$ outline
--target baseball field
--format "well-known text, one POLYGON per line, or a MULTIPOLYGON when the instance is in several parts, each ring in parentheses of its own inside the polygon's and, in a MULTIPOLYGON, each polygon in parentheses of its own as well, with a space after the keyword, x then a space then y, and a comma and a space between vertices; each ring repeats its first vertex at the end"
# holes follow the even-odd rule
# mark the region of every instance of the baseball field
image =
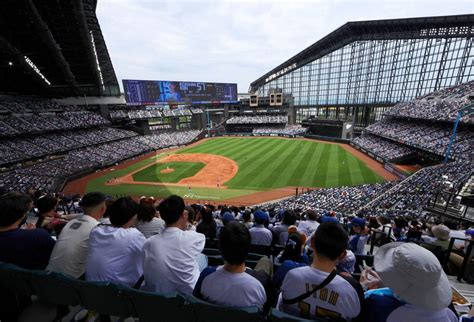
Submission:
MULTIPOLYGON (((392 178, 379 164, 348 145, 302 139, 239 137, 220 137, 201 141, 184 148, 173 150, 163 150, 109 169, 81 179, 85 191, 101 191, 108 194, 117 195, 149 196, 164 197, 171 194, 178 194, 188 199, 233 202, 248 200, 262 201, 284 197, 295 193, 296 188, 323 188, 356 185, 380 182, 392 178)), ((65 190, 75 188, 72 181, 65 190)))

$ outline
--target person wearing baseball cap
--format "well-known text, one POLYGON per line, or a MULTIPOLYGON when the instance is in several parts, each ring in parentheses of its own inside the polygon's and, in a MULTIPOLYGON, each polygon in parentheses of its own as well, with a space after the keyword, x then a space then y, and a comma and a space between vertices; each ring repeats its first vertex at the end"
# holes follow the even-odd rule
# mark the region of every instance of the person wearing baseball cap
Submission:
POLYGON ((350 237, 349 244, 349 249, 356 255, 365 255, 365 245, 369 237, 369 230, 367 226, 366 227, 366 222, 364 218, 354 217, 351 222, 352 228, 355 234, 350 237))
POLYGON ((251 235, 251 245, 264 245, 269 246, 272 244, 273 236, 271 231, 264 226, 269 223, 269 217, 267 213, 261 210, 257 210, 254 214, 254 218, 256 225, 249 230, 251 235))
MULTIPOLYGON (((449 308, 452 298, 452 289, 439 261, 430 251, 413 243, 393 242, 380 247, 374 256, 374 268, 376 273, 372 272, 373 281, 379 279, 386 287, 365 292, 366 311, 365 322, 453 322, 458 321, 455 312, 449 308)), ((367 282, 361 279, 362 283, 367 282)))

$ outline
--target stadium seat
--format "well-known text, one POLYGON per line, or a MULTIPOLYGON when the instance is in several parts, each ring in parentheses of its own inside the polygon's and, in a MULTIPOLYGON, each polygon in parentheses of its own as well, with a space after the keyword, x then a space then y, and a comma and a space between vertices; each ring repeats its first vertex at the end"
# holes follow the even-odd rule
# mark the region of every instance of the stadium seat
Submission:
POLYGON ((256 307, 247 307, 237 308, 218 306, 198 299, 192 296, 186 296, 187 304, 186 309, 193 313, 194 313, 197 322, 242 322, 265 321, 263 316, 256 307))
POLYGON ((25 277, 28 273, 28 271, 12 264, 0 263, 0 320, 7 319, 15 320, 18 314, 26 307, 31 304, 31 297, 34 293, 34 290, 25 277))
POLYGON ((220 256, 221 254, 220 250, 215 248, 204 248, 202 252, 204 255, 211 256, 220 256))
POLYGON ((274 257, 278 256, 285 248, 285 245, 274 245, 273 248, 273 255, 274 257))
POLYGON ((130 298, 124 291, 124 287, 119 285, 112 284, 108 282, 89 282, 77 280, 73 283, 73 287, 79 292, 82 304, 86 308, 102 315, 111 316, 116 316, 124 318, 136 315, 130 298))
POLYGON ((218 244, 218 243, 216 239, 206 238, 205 244, 205 248, 217 248, 218 244))
POLYGON ((148 322, 149 321, 194 321, 195 319, 193 312, 184 308, 186 299, 182 296, 175 293, 171 294, 160 294, 142 291, 124 287, 121 291, 124 296, 130 298, 131 301, 135 310, 136 317, 138 317, 140 321, 148 322))
POLYGON ((27 278, 33 288, 35 293, 41 301, 56 305, 68 305, 72 306, 79 305, 81 302, 80 296, 78 292, 73 286, 76 281, 77 280, 64 274, 47 271, 31 271, 27 278))
POLYGON ((251 253, 263 255, 267 256, 271 256, 273 253, 272 247, 271 246, 261 245, 251 245, 250 250, 251 253))
POLYGON ((26 296, 30 296, 34 294, 34 289, 26 277, 30 274, 29 270, 24 269, 12 264, 0 263, 0 288, 8 289, 19 295, 26 296))
POLYGON ((264 256, 260 254, 250 253, 249 253, 245 262, 245 265, 250 268, 253 269, 254 269, 260 259, 264 257, 264 256))
POLYGON ((272 309, 268 318, 269 321, 274 322, 308 322, 312 321, 323 322, 327 322, 327 320, 323 319, 311 320, 305 319, 287 314, 283 312, 279 311, 275 309, 272 309))

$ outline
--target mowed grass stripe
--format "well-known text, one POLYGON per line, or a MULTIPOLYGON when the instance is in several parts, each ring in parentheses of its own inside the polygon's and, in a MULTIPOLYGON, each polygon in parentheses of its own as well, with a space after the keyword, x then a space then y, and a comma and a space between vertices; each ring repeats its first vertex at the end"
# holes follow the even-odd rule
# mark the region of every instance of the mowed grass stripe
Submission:
MULTIPOLYGON (((310 142, 306 141, 301 141, 304 142, 303 148, 302 148, 297 155, 300 158, 293 172, 287 171, 289 175, 288 186, 299 186, 304 185, 301 183, 304 178, 304 174, 309 167, 307 166, 308 160, 311 160, 319 145, 310 144, 310 142)), ((294 161, 295 163, 298 159, 298 157, 294 161)))
POLYGON ((313 181, 316 186, 321 187, 325 187, 326 185, 326 177, 328 169, 328 163, 331 146, 330 144, 325 144, 320 156, 319 160, 315 166, 315 171, 313 175, 313 181))
POLYGON ((272 142, 268 142, 267 146, 259 153, 252 157, 248 157, 248 159, 242 163, 242 167, 241 167, 239 163, 239 178, 234 178, 229 182, 229 186, 234 187, 254 187, 261 186, 261 184, 255 185, 251 183, 257 180, 257 182, 262 180, 262 174, 267 172, 269 167, 277 156, 283 151, 287 149, 290 144, 287 142, 279 142, 276 140, 272 142), (255 164, 256 159, 263 166, 251 166, 251 164, 255 164), (242 168, 242 172, 240 169, 242 168))
POLYGON ((177 153, 197 153, 195 152, 204 153, 210 153, 210 152, 219 150, 225 146, 229 146, 238 145, 242 143, 237 139, 231 138, 226 139, 228 140, 220 139, 214 139, 210 141, 206 141, 196 146, 178 151, 177 153))
POLYGON ((338 151, 337 156, 339 168, 338 183, 339 186, 346 185, 352 185, 351 170, 350 172, 349 165, 347 156, 347 152, 342 148, 338 146, 338 151))
POLYGON ((274 188, 284 186, 288 186, 288 182, 290 181, 290 177, 293 171, 289 170, 289 165, 296 160, 294 160, 294 156, 298 154, 298 150, 302 150, 300 144, 293 144, 293 147, 289 146, 288 147, 289 150, 281 154, 281 158, 276 158, 267 168, 267 176, 263 179, 261 185, 258 187, 263 187, 268 186, 274 188))
POLYGON ((224 155, 237 161, 240 167, 240 159, 245 158, 247 156, 257 152, 258 150, 259 149, 266 145, 267 141, 263 140, 262 141, 256 142, 249 141, 245 142, 240 141, 240 144, 230 149, 226 150, 224 155))
POLYGON ((330 146, 331 146, 327 163, 327 169, 325 182, 325 186, 328 186, 333 187, 338 185, 339 171, 338 157, 337 156, 339 146, 331 144, 330 146))
POLYGON ((298 185, 305 186, 313 186, 313 177, 317 171, 316 167, 322 155, 324 148, 327 145, 321 144, 315 144, 312 146, 316 146, 316 148, 311 155, 310 159, 307 160, 306 168, 300 180, 300 184, 298 185))
POLYGON ((248 172, 257 167, 258 168, 257 164, 260 163, 259 160, 267 155, 267 152, 269 152, 276 147, 279 143, 275 141, 265 141, 261 147, 253 145, 251 149, 243 153, 240 153, 241 157, 238 162, 239 166, 239 174, 244 176, 248 172), (255 164, 255 167, 250 165, 255 164))
POLYGON ((302 143, 301 148, 292 155, 294 156, 290 156, 291 160, 287 160, 287 165, 286 169, 283 169, 282 174, 285 178, 287 186, 305 186, 302 182, 305 178, 304 177, 304 173, 312 166, 308 162, 308 160, 311 160, 319 146, 318 144, 312 144, 308 141, 301 141, 302 143), (294 167, 291 167, 290 164, 294 164, 294 167))
POLYGON ((347 158, 349 166, 351 176, 353 184, 364 183, 365 183, 364 178, 362 174, 362 169, 360 168, 359 161, 357 158, 350 154, 348 154, 347 158))

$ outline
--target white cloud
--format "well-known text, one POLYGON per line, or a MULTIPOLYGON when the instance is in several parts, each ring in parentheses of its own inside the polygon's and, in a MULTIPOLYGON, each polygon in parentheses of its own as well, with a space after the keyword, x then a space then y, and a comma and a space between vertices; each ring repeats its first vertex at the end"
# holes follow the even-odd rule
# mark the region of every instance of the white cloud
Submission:
POLYGON ((246 92, 250 83, 273 68, 347 22, 352 21, 473 13, 474 6, 470 0, 453 1, 435 0, 405 0, 401 1, 353 0, 314 1, 298 0, 240 0, 201 1, 195 0, 161 1, 147 0, 99 0, 97 14, 118 79, 142 79, 238 82, 239 92, 246 92))

